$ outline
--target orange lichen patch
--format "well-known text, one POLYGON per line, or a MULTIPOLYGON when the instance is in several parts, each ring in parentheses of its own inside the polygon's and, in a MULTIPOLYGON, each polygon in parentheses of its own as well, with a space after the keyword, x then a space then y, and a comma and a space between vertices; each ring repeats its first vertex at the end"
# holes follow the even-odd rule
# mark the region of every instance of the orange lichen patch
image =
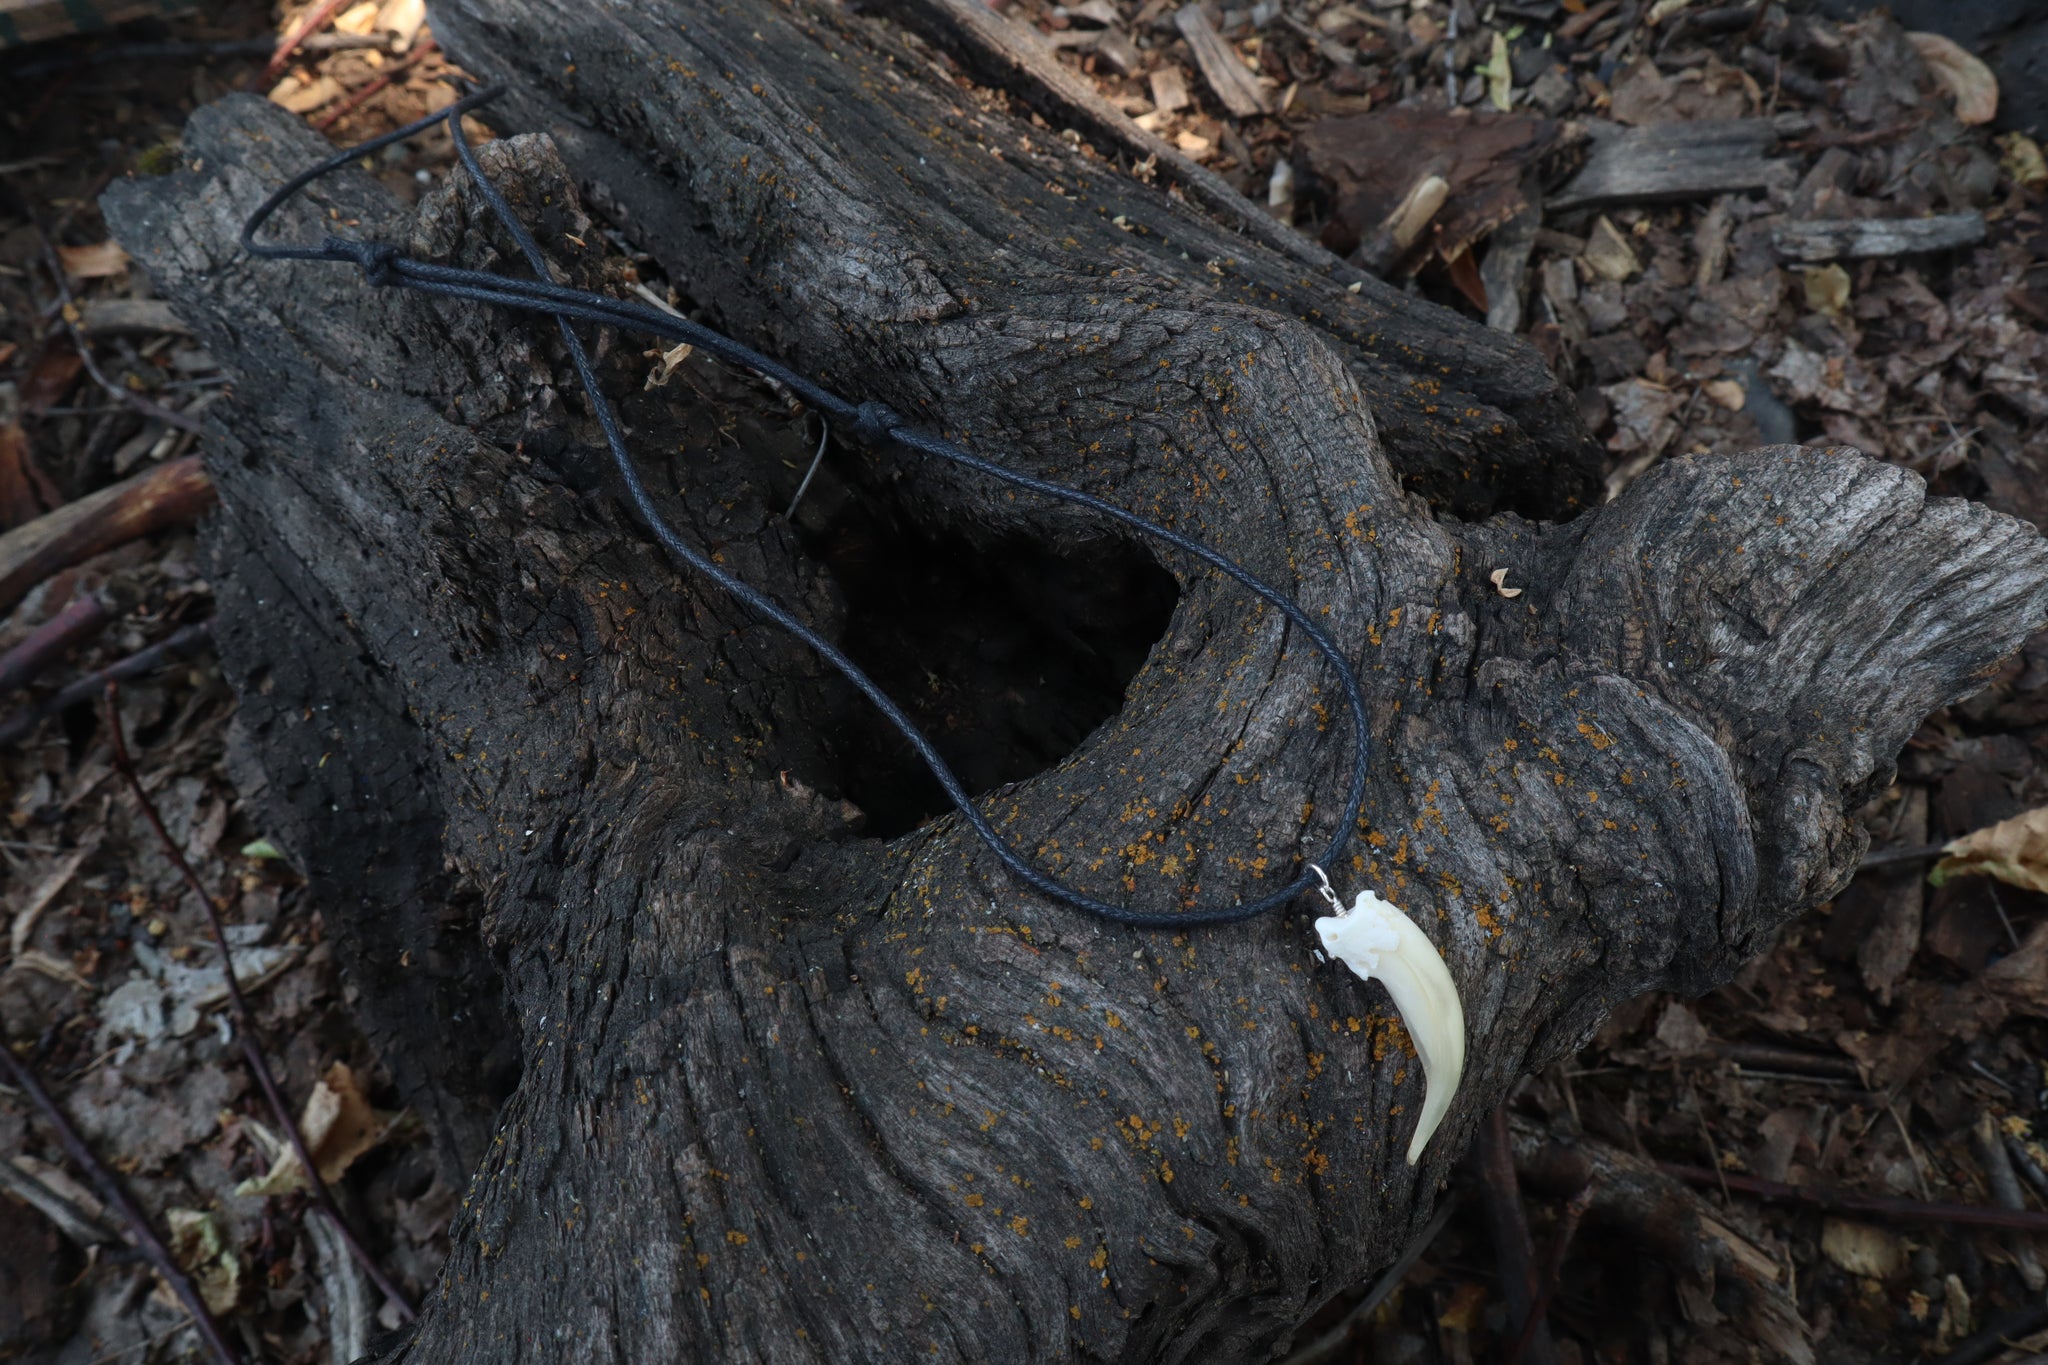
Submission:
POLYGON ((1594 725, 1582 721, 1577 724, 1577 731, 1597 750, 1603 750, 1611 746, 1614 742, 1613 738, 1601 731, 1594 725))
POLYGON ((1397 1051, 1411 1058, 1419 1055, 1405 1027, 1398 1018, 1381 1018, 1375 1014, 1370 1048, 1372 1057, 1375 1062, 1381 1061, 1391 1053, 1397 1051))

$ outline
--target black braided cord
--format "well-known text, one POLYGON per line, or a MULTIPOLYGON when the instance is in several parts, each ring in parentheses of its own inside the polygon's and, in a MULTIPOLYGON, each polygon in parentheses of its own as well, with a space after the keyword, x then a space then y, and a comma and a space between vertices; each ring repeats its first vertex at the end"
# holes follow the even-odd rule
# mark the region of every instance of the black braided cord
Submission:
POLYGON ((1283 612, 1327 660, 1345 691, 1353 730, 1353 764, 1343 817, 1318 863, 1335 866, 1352 838, 1366 788, 1369 738, 1364 695, 1356 673, 1330 636, 1295 602, 1213 548, 1083 491, 1005 468, 913 426, 884 403, 847 401, 763 354, 697 323, 662 310, 553 284, 540 248, 482 169, 461 127, 461 115, 505 93, 502 85, 480 89, 442 111, 338 153, 292 178, 264 201, 244 224, 240 245, 259 258, 354 263, 370 283, 555 316, 632 505, 659 543, 678 560, 808 646, 865 695, 913 748, 975 833, 1017 879, 1041 895, 1107 921, 1142 928, 1236 923, 1284 905, 1316 885, 1315 863, 1305 863, 1291 883, 1259 899, 1229 906, 1162 913, 1136 911, 1069 888, 1036 867, 998 833, 936 749, 904 711, 842 651, 770 597, 725 572, 680 536, 660 513, 631 460, 621 429, 572 321, 584 321, 684 342, 778 383, 869 449, 892 443, 963 466, 1025 490, 1087 508, 1209 564, 1283 612), (255 235, 278 208, 314 181, 365 155, 445 121, 473 183, 527 257, 537 279, 521 280, 419 261, 387 243, 328 237, 317 247, 258 243, 255 235))

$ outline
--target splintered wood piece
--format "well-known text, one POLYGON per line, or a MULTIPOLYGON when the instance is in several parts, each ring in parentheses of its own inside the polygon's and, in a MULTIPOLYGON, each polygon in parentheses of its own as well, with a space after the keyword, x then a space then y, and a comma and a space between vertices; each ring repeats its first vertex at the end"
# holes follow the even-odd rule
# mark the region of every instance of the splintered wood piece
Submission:
POLYGON ((1207 83, 1234 117, 1245 118, 1269 112, 1270 104, 1265 93, 1233 48, 1218 35, 1198 4, 1184 4, 1176 13, 1175 22, 1207 83))
POLYGON ((189 337, 190 329, 175 314, 166 302, 156 299, 126 298, 93 298, 79 303, 79 327, 88 336, 128 333, 165 333, 189 337))
POLYGON ((29 590, 55 572, 162 528, 193 521, 216 501, 213 486, 197 456, 188 456, 153 468, 61 507, 0 536, 0 613, 12 608, 29 590))
POLYGON ((1626 204, 1684 200, 1765 187, 1778 164, 1767 156, 1778 136, 1769 118, 1666 123, 1630 129, 1602 122, 1590 125, 1591 141, 1585 165, 1547 204, 1552 211, 1626 204))
POLYGON ((1958 248, 1984 240, 1987 225, 1981 212, 1972 211, 1910 219, 1808 220, 1779 223, 1772 228, 1772 243, 1782 258, 1795 263, 1897 256, 1958 248))

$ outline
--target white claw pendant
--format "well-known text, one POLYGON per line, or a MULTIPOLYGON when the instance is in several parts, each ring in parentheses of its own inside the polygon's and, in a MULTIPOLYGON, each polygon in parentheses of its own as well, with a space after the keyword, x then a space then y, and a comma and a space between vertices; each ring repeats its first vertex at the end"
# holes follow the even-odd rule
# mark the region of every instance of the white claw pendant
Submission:
POLYGON ((1380 980, 1391 996, 1423 1065, 1426 1085, 1425 1101, 1405 1157, 1413 1167, 1444 1117, 1460 1083, 1465 1057, 1465 1018, 1455 983, 1434 945, 1408 917, 1370 889, 1361 890, 1347 911, 1324 878, 1323 895, 1339 913, 1316 920, 1315 927, 1327 952, 1347 965, 1363 980, 1380 980))

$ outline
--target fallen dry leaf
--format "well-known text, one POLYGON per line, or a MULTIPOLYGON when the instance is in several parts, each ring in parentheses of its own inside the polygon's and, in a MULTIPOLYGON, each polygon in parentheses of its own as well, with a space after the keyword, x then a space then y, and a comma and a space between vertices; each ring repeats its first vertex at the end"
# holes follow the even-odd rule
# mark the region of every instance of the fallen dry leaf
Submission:
POLYGON ((120 275, 128 269, 129 257, 118 243, 109 241, 83 246, 58 246, 57 251, 65 273, 75 279, 107 278, 120 275))
POLYGON ((1703 384, 1703 391, 1708 398, 1719 406, 1729 411, 1742 411, 1747 401, 1746 389, 1738 379, 1716 379, 1703 384))
POLYGON ((1808 307, 1816 311, 1832 314, 1841 314, 1846 308, 1850 300, 1851 282, 1846 271, 1837 263, 1804 271, 1803 279, 1805 298, 1808 307))
POLYGON ((1823 1254, 1842 1269, 1853 1275, 1884 1280, 1904 1270, 1908 1261, 1904 1243, 1890 1232, 1867 1225, 1830 1217, 1824 1221, 1821 1242, 1823 1254))
POLYGON ((2048 894, 2048 807, 2039 807, 1947 843, 1943 856, 1930 873, 1929 881, 1938 886, 1950 876, 1974 874, 1990 875, 2017 887, 2048 894))
POLYGON ((1988 123, 1996 116, 1999 99, 1998 83, 1990 68, 1979 58, 1946 36, 1930 32, 1913 32, 1906 35, 1936 80, 1954 97, 1957 120, 1967 126, 1988 123))
POLYGON ((646 390, 664 386, 678 367, 690 358, 694 347, 688 343, 682 343, 669 350, 651 350, 643 353, 643 357, 657 360, 657 367, 650 371, 645 384, 646 390))
MULTIPOLYGON (((388 1133, 397 1115, 373 1109, 348 1065, 336 1061, 315 1088, 300 1117, 300 1131, 324 1181, 336 1182, 360 1156, 374 1148, 388 1133)), ((244 1182, 235 1189, 238 1195, 279 1195, 304 1186, 304 1177, 294 1152, 286 1145, 266 1175, 244 1182)))
POLYGON ((240 1297, 240 1263, 211 1212, 185 1208, 173 1208, 166 1211, 165 1219, 170 1235, 170 1251, 179 1266, 194 1277, 208 1309, 215 1314, 226 1314, 234 1308, 240 1297))
POLYGON ((2002 152, 2001 167, 2010 178, 2024 189, 2038 192, 2048 188, 2048 162, 2039 143, 2025 134, 2015 131, 2005 135, 1997 140, 2002 152))

